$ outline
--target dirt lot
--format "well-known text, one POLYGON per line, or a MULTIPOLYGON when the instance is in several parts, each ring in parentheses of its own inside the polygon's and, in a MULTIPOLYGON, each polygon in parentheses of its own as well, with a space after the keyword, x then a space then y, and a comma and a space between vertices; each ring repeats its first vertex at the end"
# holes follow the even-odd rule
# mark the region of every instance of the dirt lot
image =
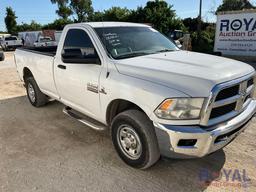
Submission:
POLYGON ((0 98, 1 100, 15 97, 25 95, 25 91, 23 86, 22 83, 21 83, 16 71, 14 62, 13 57, 13 52, 8 52, 6 53, 5 54, 6 60, 2 62, 0 62, 0 98))
POLYGON ((201 159, 187 160, 181 160, 161 159, 157 165, 145 171, 132 169, 124 164, 115 153, 107 133, 94 131, 66 116, 62 112, 63 105, 57 102, 53 102, 42 108, 38 109, 32 107, 24 96, 25 92, 17 76, 12 57, 12 52, 6 54, 6 61, 0 63, 0 162, 0 191, 19 192, 40 191, 44 192, 99 191, 119 192, 126 191, 178 191, 256 191, 256 119, 252 122, 247 130, 225 149, 201 159))

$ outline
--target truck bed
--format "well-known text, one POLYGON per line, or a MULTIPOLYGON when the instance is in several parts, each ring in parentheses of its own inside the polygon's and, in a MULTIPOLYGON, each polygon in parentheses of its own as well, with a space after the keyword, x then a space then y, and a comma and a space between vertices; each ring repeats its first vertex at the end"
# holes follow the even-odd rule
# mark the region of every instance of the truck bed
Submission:
POLYGON ((27 51, 32 52, 39 54, 50 56, 52 56, 52 57, 56 55, 57 47, 58 46, 53 46, 51 47, 26 47, 18 48, 18 49, 27 51))
POLYGON ((45 93, 51 92, 52 93, 56 93, 54 77, 53 70, 54 72, 54 58, 56 54, 56 48, 54 47, 33 47, 29 48, 27 47, 25 48, 20 48, 16 49, 15 54, 15 56, 16 66, 19 73, 20 79, 24 81, 24 69, 29 69, 33 75, 36 79, 38 85, 42 91, 45 91, 45 93))

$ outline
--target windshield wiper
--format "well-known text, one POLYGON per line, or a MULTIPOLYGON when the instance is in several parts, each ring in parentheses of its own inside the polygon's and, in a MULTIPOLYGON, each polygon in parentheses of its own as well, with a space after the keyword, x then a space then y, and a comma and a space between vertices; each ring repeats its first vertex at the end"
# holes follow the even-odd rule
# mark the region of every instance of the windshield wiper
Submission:
POLYGON ((156 51, 156 53, 160 53, 169 52, 176 51, 172 49, 161 49, 163 50, 156 51))
POLYGON ((144 52, 132 52, 134 53, 130 53, 122 55, 116 56, 115 59, 122 59, 134 57, 147 55, 150 53, 144 52))

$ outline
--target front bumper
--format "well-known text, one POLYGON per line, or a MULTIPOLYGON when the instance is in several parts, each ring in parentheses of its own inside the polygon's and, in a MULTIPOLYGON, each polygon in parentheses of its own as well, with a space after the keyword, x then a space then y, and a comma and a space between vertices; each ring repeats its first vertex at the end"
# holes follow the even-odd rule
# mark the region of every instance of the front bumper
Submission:
POLYGON ((221 123, 212 127, 205 128, 198 126, 179 126, 165 125, 157 123, 154 123, 156 133, 161 154, 168 157, 175 158, 185 158, 202 157, 206 155, 216 151, 224 147, 237 137, 239 134, 245 130, 252 117, 253 117, 256 111, 256 101, 252 100, 245 110, 237 116, 223 123, 221 123), (190 141, 184 145, 183 145, 181 141, 190 141))

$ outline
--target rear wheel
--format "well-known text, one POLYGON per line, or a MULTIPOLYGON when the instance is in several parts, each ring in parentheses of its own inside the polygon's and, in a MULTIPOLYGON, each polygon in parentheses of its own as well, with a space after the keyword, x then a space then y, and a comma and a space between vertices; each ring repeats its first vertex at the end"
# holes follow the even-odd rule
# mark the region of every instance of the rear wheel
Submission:
POLYGON ((47 102, 47 96, 41 92, 34 78, 32 77, 28 77, 30 78, 27 78, 25 83, 26 87, 27 93, 28 98, 31 104, 36 107, 40 107, 46 104, 47 102))
POLYGON ((149 118, 142 112, 137 110, 128 110, 117 115, 114 119, 112 123, 112 140, 116 150, 123 161, 127 164, 135 168, 145 169, 151 166, 157 162, 160 156, 157 139, 155 133, 153 125, 149 118))

